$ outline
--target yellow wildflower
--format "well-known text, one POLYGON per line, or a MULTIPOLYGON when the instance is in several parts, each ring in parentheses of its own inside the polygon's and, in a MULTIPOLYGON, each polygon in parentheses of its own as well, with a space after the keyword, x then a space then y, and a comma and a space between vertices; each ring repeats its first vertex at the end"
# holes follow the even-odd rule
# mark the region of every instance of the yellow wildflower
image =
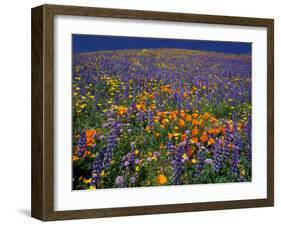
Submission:
POLYGON ((196 164, 197 160, 194 158, 190 161, 194 164, 196 164))

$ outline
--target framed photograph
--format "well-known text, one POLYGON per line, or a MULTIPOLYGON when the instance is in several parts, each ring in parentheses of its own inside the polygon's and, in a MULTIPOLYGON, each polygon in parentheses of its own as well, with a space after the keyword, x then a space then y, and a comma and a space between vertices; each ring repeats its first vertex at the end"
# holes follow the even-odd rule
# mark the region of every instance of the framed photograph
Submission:
POLYGON ((196 211, 273 206, 274 199, 274 19, 251 18, 98 8, 51 5, 43 5, 32 9, 32 216, 41 220, 58 220, 196 211))

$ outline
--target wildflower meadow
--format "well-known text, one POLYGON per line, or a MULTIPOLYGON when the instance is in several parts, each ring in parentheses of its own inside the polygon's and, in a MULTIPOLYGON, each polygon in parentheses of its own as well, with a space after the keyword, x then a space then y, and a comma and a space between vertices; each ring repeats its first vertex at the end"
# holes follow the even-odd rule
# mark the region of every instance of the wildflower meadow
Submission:
POLYGON ((252 160, 251 135, 252 123, 251 114, 252 110, 251 95, 251 54, 232 54, 228 53, 171 48, 148 48, 144 49, 114 50, 79 53, 73 54, 72 103, 72 152, 73 176, 72 180, 73 190, 155 186, 241 182, 251 181, 252 160))

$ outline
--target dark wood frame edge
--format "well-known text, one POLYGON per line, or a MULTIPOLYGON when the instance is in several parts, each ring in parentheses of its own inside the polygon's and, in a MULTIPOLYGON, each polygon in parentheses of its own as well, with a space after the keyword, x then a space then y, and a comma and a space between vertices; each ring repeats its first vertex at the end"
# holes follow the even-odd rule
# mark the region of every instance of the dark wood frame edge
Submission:
POLYGON ((269 19, 238 17, 189 14, 131 10, 99 8, 53 5, 43 5, 32 9, 32 107, 32 151, 31 212, 31 216, 44 221, 74 219, 107 217, 152 214, 171 213, 193 211, 213 210, 243 208, 273 206, 274 204, 274 19, 269 19), (119 18, 151 20, 187 22, 249 26, 267 27, 267 33, 267 133, 267 199, 262 199, 230 201, 179 204, 114 208, 82 210, 58 211, 54 211, 53 170, 53 97, 54 93, 53 86, 53 24, 55 15, 65 15, 88 16, 119 18))

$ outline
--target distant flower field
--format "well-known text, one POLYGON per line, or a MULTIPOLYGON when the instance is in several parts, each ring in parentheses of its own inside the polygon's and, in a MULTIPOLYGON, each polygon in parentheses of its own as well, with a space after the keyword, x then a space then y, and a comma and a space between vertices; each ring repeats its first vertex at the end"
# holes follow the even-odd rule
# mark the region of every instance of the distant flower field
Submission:
POLYGON ((178 49, 144 49, 138 50, 107 51, 77 54, 73 55, 73 83, 72 87, 73 113, 73 148, 72 152, 73 170, 73 190, 153 186, 239 182, 251 181, 251 161, 252 157, 251 136, 252 123, 251 118, 251 55, 235 55, 219 53, 178 49))

